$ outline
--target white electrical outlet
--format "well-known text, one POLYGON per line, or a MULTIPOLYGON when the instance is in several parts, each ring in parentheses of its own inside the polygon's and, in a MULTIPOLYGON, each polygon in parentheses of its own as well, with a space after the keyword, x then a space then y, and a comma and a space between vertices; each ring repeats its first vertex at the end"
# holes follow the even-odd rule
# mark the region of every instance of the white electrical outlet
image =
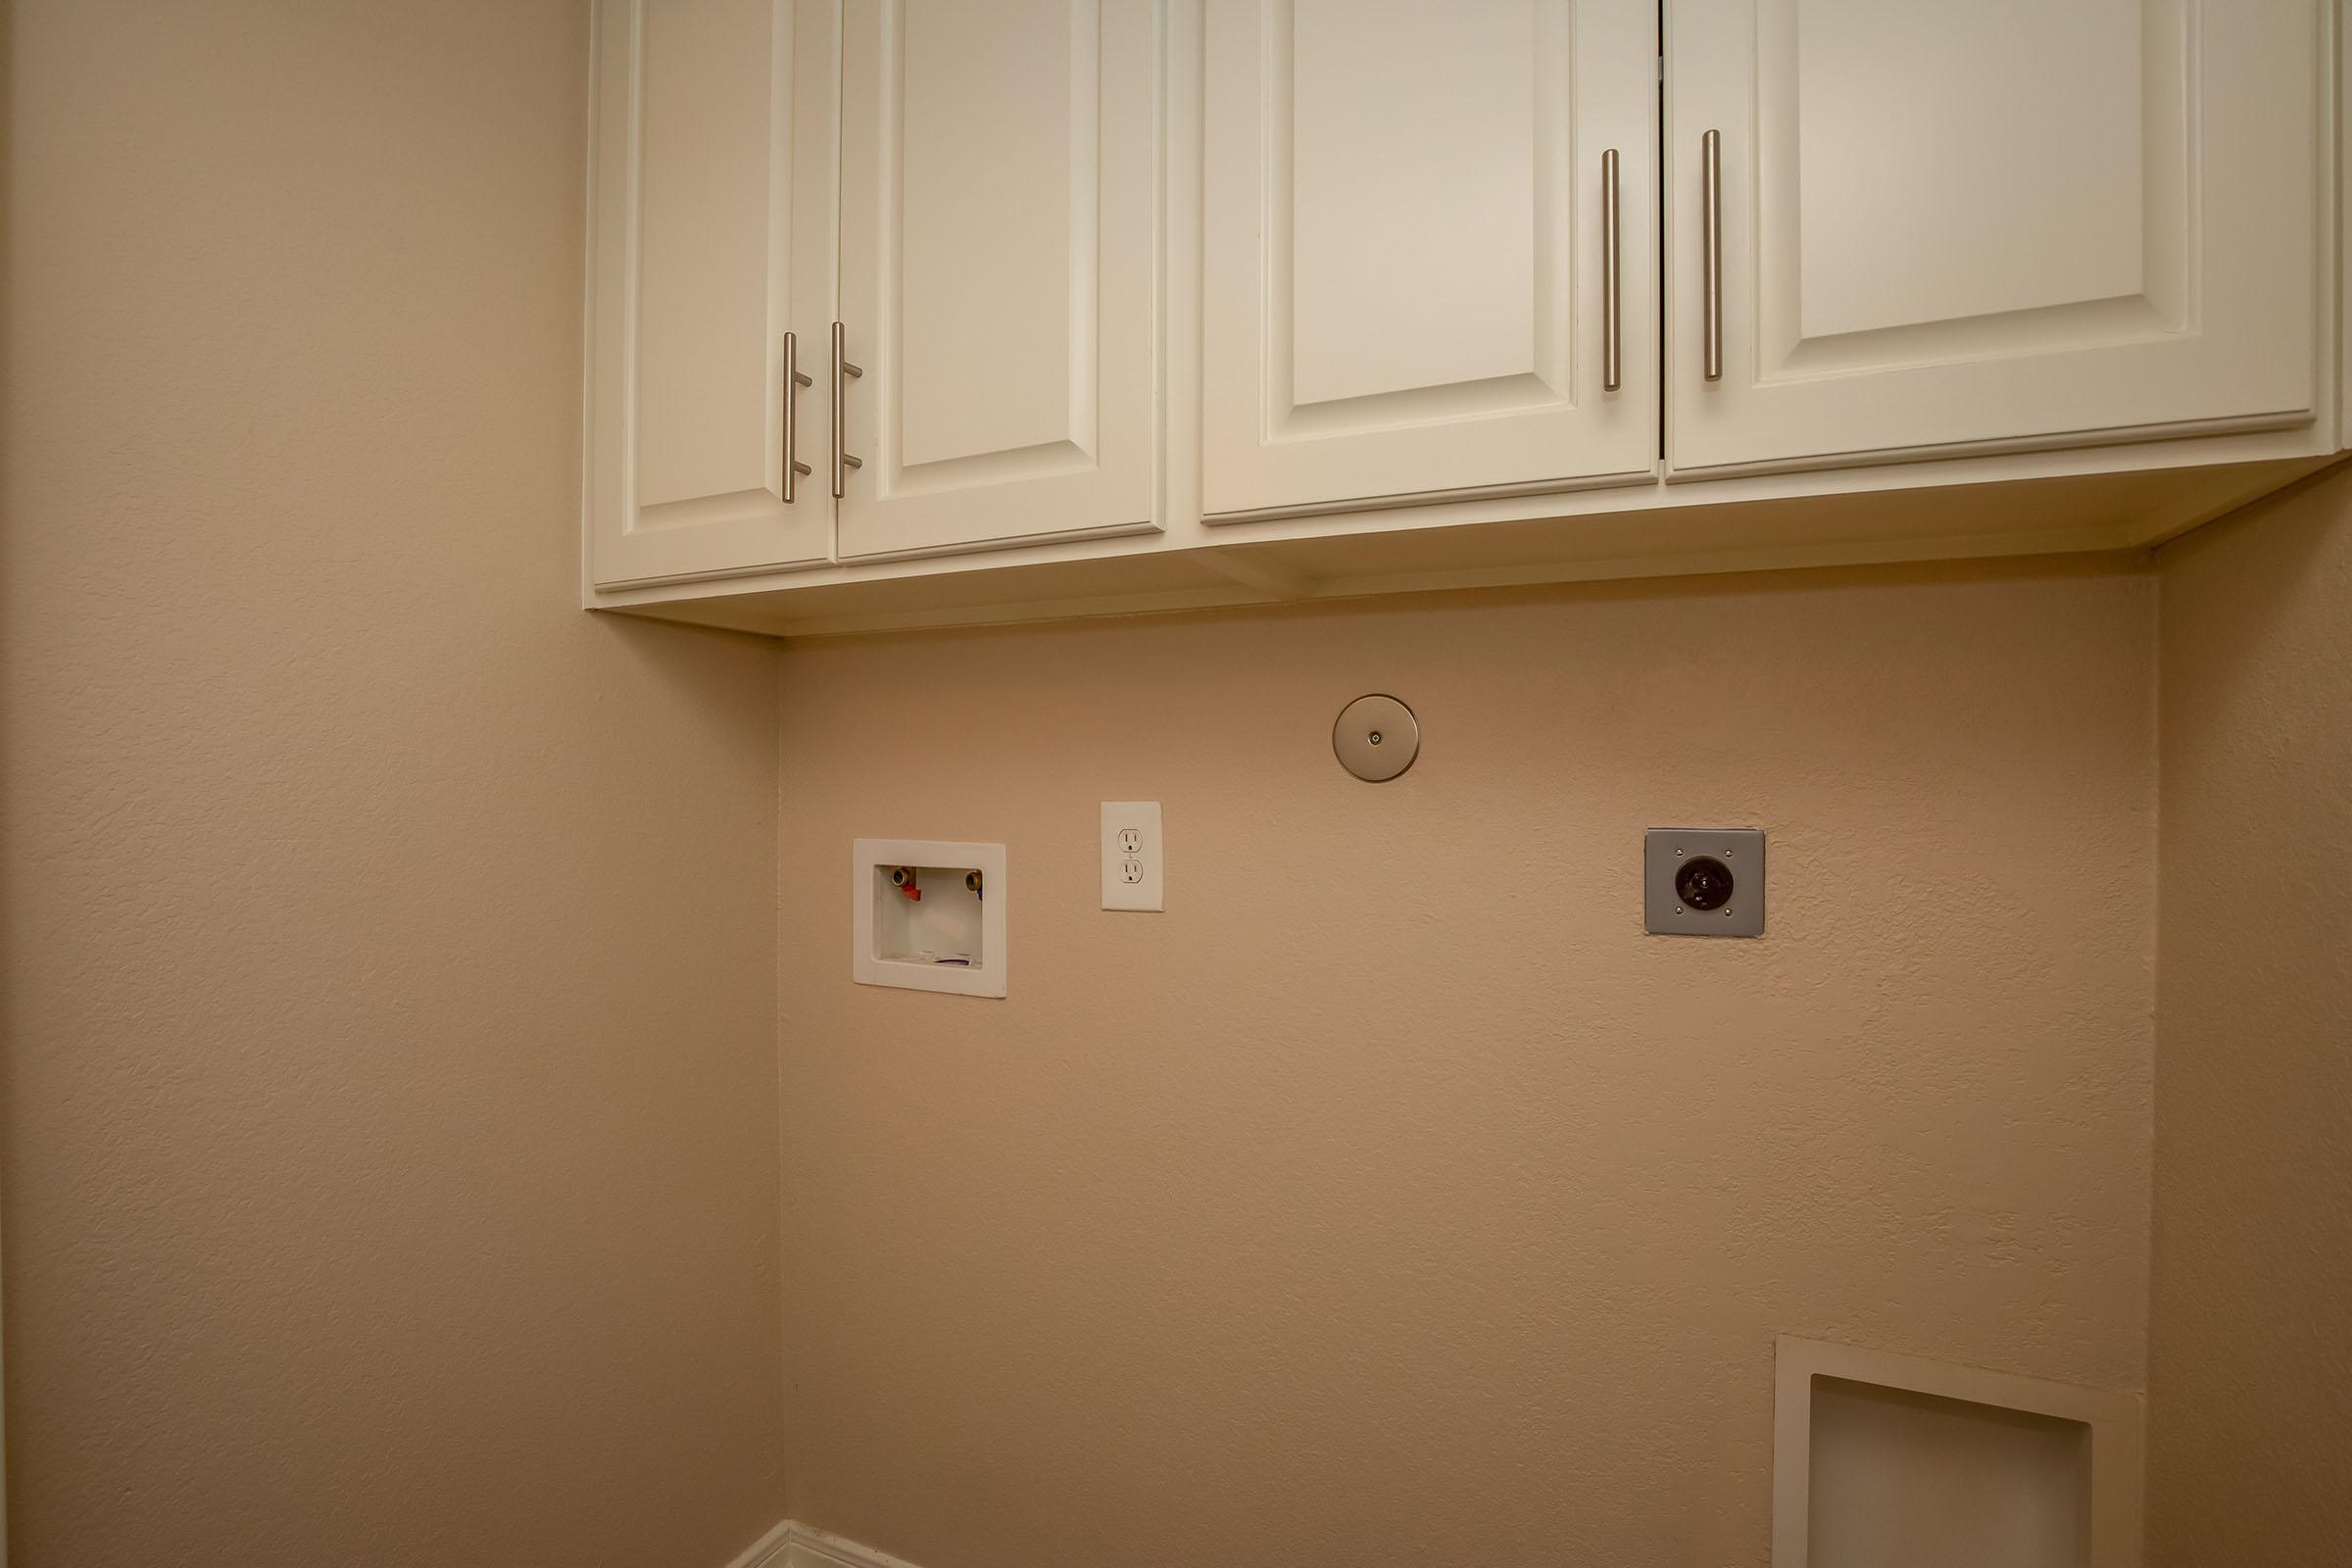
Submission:
POLYGON ((1157 802, 1105 802, 1102 804, 1102 906, 1106 909, 1158 911, 1164 909, 1161 808, 1157 802))

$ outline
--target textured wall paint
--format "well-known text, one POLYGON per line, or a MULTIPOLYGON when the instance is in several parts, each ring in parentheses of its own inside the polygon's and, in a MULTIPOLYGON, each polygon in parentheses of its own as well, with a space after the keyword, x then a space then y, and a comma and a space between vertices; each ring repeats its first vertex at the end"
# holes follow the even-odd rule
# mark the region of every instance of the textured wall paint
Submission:
POLYGON ((2335 1568, 2352 1558, 2352 905, 2343 892, 2352 846, 2352 474, 2337 473, 2161 552, 2161 942, 2150 1398, 2150 1562, 2160 1568, 2335 1568))
POLYGON ((11 8, 2 768, 8 1430, 14 1567, 528 1564, 715 1568, 781 1513, 773 1032, 774 651, 757 642, 586 615, 575 608, 585 7, 480 0, 37 0, 11 8))
POLYGON ((1447 1562, 1761 1565, 1767 1553, 1772 1335, 1788 1332, 2129 1391, 2143 1377, 2153 981, 2153 586, 2148 574, 2048 564, 1631 586, 799 646, 784 654, 781 909, 791 1512, 934 1568, 1447 1562), (847 860, 858 834, 1003 840, 1009 847, 1011 999, 998 1003, 852 986, 847 860), (1642 935, 1638 850, 1644 825, 1758 822, 1773 833, 1769 938, 1706 943, 1642 935), (1168 913, 1098 910, 1097 803, 1130 797, 1165 803, 1168 913), (1376 788, 1343 775, 1326 737, 1346 699, 1384 688, 1420 709, 1427 749, 1410 774, 1376 788))

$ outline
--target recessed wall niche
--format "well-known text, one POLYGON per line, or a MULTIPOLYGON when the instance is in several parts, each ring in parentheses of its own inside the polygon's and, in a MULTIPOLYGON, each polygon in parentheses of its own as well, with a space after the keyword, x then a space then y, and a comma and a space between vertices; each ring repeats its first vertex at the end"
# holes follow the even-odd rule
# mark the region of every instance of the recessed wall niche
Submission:
POLYGON ((1783 1337, 1777 1346, 1774 1568, 2136 1568, 2139 1558, 2141 1407, 2137 1397, 1872 1350, 1783 1337))

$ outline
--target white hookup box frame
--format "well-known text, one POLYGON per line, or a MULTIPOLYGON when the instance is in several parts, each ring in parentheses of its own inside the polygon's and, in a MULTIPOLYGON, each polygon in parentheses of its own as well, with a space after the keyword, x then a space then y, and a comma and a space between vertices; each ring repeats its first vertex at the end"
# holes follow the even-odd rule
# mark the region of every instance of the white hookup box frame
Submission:
POLYGON ((861 984, 1001 999, 1006 997, 1008 893, 1004 845, 895 839, 857 839, 853 856, 853 979, 861 984), (914 873, 912 890, 895 885, 892 874, 903 867, 914 873), (977 891, 968 883, 977 872, 977 891))

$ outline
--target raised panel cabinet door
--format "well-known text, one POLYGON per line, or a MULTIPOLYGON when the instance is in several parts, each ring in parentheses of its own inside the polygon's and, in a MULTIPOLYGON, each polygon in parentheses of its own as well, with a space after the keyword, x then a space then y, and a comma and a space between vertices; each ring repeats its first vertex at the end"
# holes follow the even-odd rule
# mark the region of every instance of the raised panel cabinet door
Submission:
POLYGON ((1676 471, 1792 467, 2294 425, 2313 418, 2319 357, 2327 27, 2319 0, 1668 0, 1668 460, 1676 471))
POLYGON ((1212 0, 1206 5, 1202 241, 1202 500, 1211 521, 1457 495, 1535 493, 1649 477, 1657 466, 1656 294, 1656 19, 1645 0, 1212 0))
POLYGON ((605 587, 823 564, 831 561, 832 502, 809 455, 824 442, 821 371, 831 298, 829 178, 795 179, 796 162, 821 172, 830 166, 831 22, 820 13, 798 39, 793 0, 604 0, 597 6, 585 507, 592 579, 605 587), (787 385, 787 332, 810 387, 787 385), (786 473, 788 438, 814 478, 786 473))
POLYGON ((845 559, 942 553, 1051 539, 1148 531, 1159 526, 1157 457, 1161 383, 1159 265, 1163 14, 1149 0, 848 0, 843 10, 840 313, 846 358, 863 372, 842 382, 841 466, 838 539, 845 559))

